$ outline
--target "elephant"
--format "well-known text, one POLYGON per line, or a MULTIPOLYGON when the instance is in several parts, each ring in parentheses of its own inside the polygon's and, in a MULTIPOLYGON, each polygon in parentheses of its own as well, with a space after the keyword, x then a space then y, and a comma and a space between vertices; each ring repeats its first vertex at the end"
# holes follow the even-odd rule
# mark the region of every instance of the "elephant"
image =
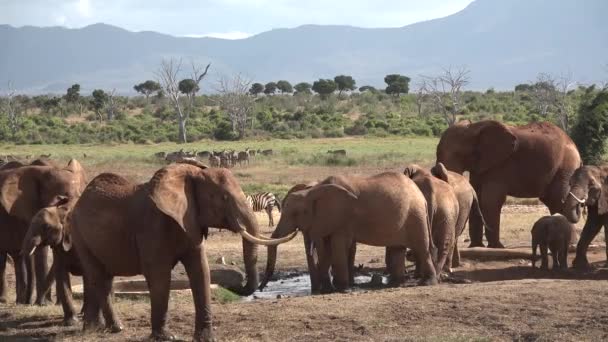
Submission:
MULTIPOLYGON (((563 206, 562 200, 568 192, 568 181, 576 169, 581 166, 581 158, 574 142, 559 127, 547 122, 533 123, 523 126, 510 126, 494 120, 487 120, 474 123, 467 121, 458 122, 444 131, 438 144, 436 152, 437 162, 443 163, 447 169, 461 174, 465 171, 469 171, 471 184, 479 197, 481 211, 491 230, 485 230, 489 248, 505 248, 500 240, 500 213, 507 196, 529 198, 538 197, 548 208, 551 214, 562 212, 563 206)), ((470 241, 472 246, 483 246, 482 236, 483 227, 478 217, 472 216, 470 220, 470 229, 475 240, 470 241)))
POLYGON ((535 222, 531 231, 532 239, 532 267, 535 268, 537 246, 540 247, 541 259, 541 269, 548 269, 548 261, 547 248, 551 251, 553 262, 552 269, 567 269, 567 262, 568 248, 571 242, 576 235, 575 228, 565 217, 560 214, 542 217, 535 222))
MULTIPOLYGON (((339 291, 345 291, 349 285, 349 277, 353 272, 351 258, 354 252, 352 248, 354 242, 377 246, 413 249, 418 260, 422 277, 420 284, 425 285, 437 284, 437 280, 432 253, 434 249, 430 233, 425 197, 412 180, 398 172, 386 172, 371 177, 352 176, 333 176, 308 189, 293 192, 287 196, 281 217, 271 238, 283 238, 299 229, 310 237, 314 243, 323 242, 326 246, 317 249, 319 256, 319 274, 322 283, 327 283, 329 279, 328 269, 331 264, 334 277, 332 286, 339 291)), ((263 286, 274 273, 277 255, 277 246, 270 246, 268 250, 268 257, 263 286)), ((404 279, 405 253, 400 254, 400 267, 392 268, 391 282, 398 283, 404 279)))
POLYGON ((38 248, 45 246, 51 246, 53 253, 53 265, 44 285, 44 292, 49 291, 54 277, 57 285, 57 297, 62 306, 64 314, 64 325, 73 326, 77 321, 74 308, 69 274, 79 276, 83 276, 83 269, 74 249, 72 248, 72 241, 69 229, 68 215, 76 200, 69 201, 65 200, 52 207, 43 208, 33 217, 23 242, 21 253, 24 257, 30 255, 38 248))
MULTIPOLYGON (((455 172, 447 170, 443 164, 439 162, 430 169, 431 174, 451 185, 458 201, 459 211, 455 234, 456 240, 452 257, 452 263, 451 267, 460 267, 460 255, 457 242, 464 230, 471 215, 475 216, 482 222, 483 226, 486 226, 486 230, 489 230, 480 209, 478 199, 475 190, 464 176, 455 172)), ((470 241, 481 240, 481 236, 476 238, 470 235, 470 241)), ((469 233, 474 233, 470 228, 469 233)))
MULTIPOLYGON (((608 232, 606 228, 608 225, 608 165, 600 166, 583 166, 575 171, 570 180, 570 190, 564 198, 564 216, 572 223, 577 223, 581 217, 582 206, 586 206, 588 211, 588 215, 577 245, 575 258, 573 262, 573 266, 578 269, 588 269, 589 265, 586 254, 590 243, 596 236, 604 225, 605 238, 608 242, 608 232)), ((607 259, 606 264, 608 267, 608 245, 606 248, 606 255, 607 259)))
POLYGON ((435 265, 437 273, 441 273, 444 270, 449 271, 452 263, 452 255, 456 239, 456 227, 459 216, 459 204, 456 196, 451 186, 446 182, 435 177, 428 171, 415 164, 411 164, 405 168, 404 173, 407 177, 411 178, 421 191, 425 198, 427 203, 428 214, 431 224, 431 233, 434 245, 437 247, 437 261, 435 265))
POLYGON ((111 332, 118 332, 123 329, 112 308, 110 293, 114 276, 131 276, 143 274, 149 286, 151 306, 152 338, 161 340, 174 338, 165 328, 172 268, 180 261, 184 266, 189 279, 195 305, 195 322, 194 341, 213 341, 211 322, 209 269, 205 252, 205 240, 208 234, 208 227, 225 228, 241 234, 243 238, 243 252, 247 281, 244 287, 234 290, 245 295, 253 293, 258 286, 257 257, 257 244, 270 245, 288 241, 295 236, 272 240, 258 237, 259 227, 254 215, 236 178, 227 170, 207 167, 195 161, 182 161, 167 166, 157 171, 147 183, 137 185, 116 174, 102 173, 90 182, 71 212, 70 228, 73 244, 84 270, 86 308, 83 328, 86 332, 100 327, 100 308, 104 315, 106 326, 111 332))
POLYGON ((43 161, 36 165, 20 166, 16 164, 0 170, 0 302, 6 302, 6 284, 5 273, 7 254, 12 257, 15 268, 17 303, 26 304, 31 303, 34 279, 32 269, 36 270, 36 304, 44 304, 47 298, 42 295, 43 291, 44 281, 48 273, 48 266, 47 262, 48 248, 39 248, 34 255, 34 266, 29 258, 20 256, 21 246, 32 217, 42 208, 55 205, 64 199, 78 198, 86 183, 86 174, 78 161, 71 159, 65 168, 59 168, 48 165, 43 161))

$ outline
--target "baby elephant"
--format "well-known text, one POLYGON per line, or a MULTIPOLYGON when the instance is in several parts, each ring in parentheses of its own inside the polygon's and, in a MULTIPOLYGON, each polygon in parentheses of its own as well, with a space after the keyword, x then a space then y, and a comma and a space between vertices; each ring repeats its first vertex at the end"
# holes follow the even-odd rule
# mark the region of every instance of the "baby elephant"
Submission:
POLYGON ((547 248, 551 251, 553 262, 552 269, 560 268, 567 269, 567 260, 568 248, 571 242, 576 238, 576 234, 574 226, 562 215, 557 214, 552 216, 545 216, 541 218, 534 224, 531 232, 532 236, 532 267, 535 268, 536 254, 536 249, 540 244, 541 262, 541 269, 548 269, 548 261, 547 248))

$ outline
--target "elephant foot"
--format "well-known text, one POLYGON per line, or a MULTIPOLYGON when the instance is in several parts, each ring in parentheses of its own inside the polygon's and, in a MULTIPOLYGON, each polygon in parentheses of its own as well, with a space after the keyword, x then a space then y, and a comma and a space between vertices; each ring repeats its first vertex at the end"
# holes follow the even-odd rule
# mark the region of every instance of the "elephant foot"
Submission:
POLYGON ((481 247, 485 247, 485 246, 482 241, 478 242, 475 242, 471 241, 471 242, 468 247, 468 248, 481 247))
POLYGON ((418 284, 420 286, 429 286, 436 285, 438 284, 438 280, 436 276, 432 276, 434 277, 430 277, 420 280, 418 284))
POLYGON ((585 258, 575 258, 573 262, 573 267, 578 270, 585 271, 591 270, 592 269, 587 259, 585 258))
POLYGON ((124 328, 123 328, 122 324, 118 323, 116 323, 107 325, 105 330, 111 333, 118 333, 122 332, 124 328))
MULTIPOLYGON (((160 330, 162 331, 152 332, 152 333, 150 337, 150 340, 155 341, 175 341, 176 339, 175 335, 172 334, 165 330, 160 330)), ((195 336, 194 341, 198 341, 195 336)), ((201 340, 204 341, 206 340, 201 340)))
POLYGON ((72 316, 73 317, 64 317, 63 321, 63 325, 66 326, 76 326, 79 322, 79 321, 76 317, 72 316))
POLYGON ((203 329, 200 331, 198 331, 194 334, 193 341, 198 342, 212 342, 216 341, 212 331, 212 330, 211 326, 207 328, 203 329))
POLYGON ((488 243, 488 245, 487 247, 489 248, 504 249, 505 247, 499 240, 498 242, 488 243))
POLYGON ((44 298, 37 298, 35 302, 35 305, 40 306, 47 306, 48 304, 48 303, 47 299, 43 297, 44 298))
POLYGON ((7 303, 7 301, 6 297, 0 297, 0 303, 5 304, 7 303))
POLYGON ((83 332, 87 333, 90 332, 98 332, 103 330, 103 326, 99 320, 95 320, 91 321, 84 320, 83 325, 83 332))

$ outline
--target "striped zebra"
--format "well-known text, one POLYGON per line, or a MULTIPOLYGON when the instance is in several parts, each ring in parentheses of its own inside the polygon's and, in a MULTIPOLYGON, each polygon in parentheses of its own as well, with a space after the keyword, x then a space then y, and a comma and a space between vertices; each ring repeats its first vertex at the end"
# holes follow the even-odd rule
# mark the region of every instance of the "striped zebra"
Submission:
POLYGON ((275 226, 274 225, 272 213, 273 207, 277 208, 280 213, 281 211, 281 205, 273 193, 267 192, 263 192, 246 196, 249 206, 255 212, 265 210, 268 216, 269 220, 269 227, 275 226))

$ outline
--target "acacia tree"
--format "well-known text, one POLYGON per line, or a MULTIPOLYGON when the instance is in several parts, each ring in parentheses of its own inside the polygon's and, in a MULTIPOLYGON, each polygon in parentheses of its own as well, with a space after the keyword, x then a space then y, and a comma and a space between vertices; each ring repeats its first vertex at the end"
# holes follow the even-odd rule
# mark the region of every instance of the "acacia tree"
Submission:
POLYGON ((334 81, 338 90, 338 96, 341 96, 344 91, 351 91, 356 89, 356 82, 352 77, 352 76, 343 75, 339 75, 334 78, 334 81))
POLYGON ((254 105, 254 101, 252 97, 248 96, 251 81, 240 74, 238 74, 233 77, 228 77, 224 76, 219 79, 217 90, 220 95, 218 101, 220 106, 227 114, 232 125, 232 130, 238 134, 238 139, 242 139, 245 135, 245 130, 249 119, 253 111, 254 105))
POLYGON ((295 95, 308 95, 312 94, 311 90, 312 86, 310 83, 304 82, 300 82, 294 86, 295 91, 295 95))
POLYGON ((289 82, 285 80, 281 80, 276 83, 277 87, 277 89, 282 93, 280 94, 291 93, 293 92, 293 88, 290 82, 289 82))
POLYGON ((394 96, 398 97, 402 94, 407 94, 409 91, 409 86, 410 78, 399 74, 390 74, 385 76, 384 80, 387 85, 385 92, 390 95, 394 95, 394 96))
POLYGON ((270 82, 265 85, 264 92, 267 95, 271 95, 275 93, 277 89, 277 84, 274 82, 270 82))
POLYGON ((148 80, 144 82, 139 84, 138 84, 133 87, 135 91, 144 95, 146 99, 146 103, 147 102, 149 101, 149 97, 152 93, 158 92, 162 89, 160 84, 159 83, 152 80, 148 80))
POLYGON ((572 74, 569 72, 556 76, 546 73, 539 73, 535 83, 528 88, 528 90, 534 100, 538 111, 541 116, 546 117, 553 112, 560 126, 563 130, 568 131, 570 122, 574 111, 567 100, 568 91, 577 83, 572 81, 572 74))
POLYGON ((427 96, 429 100, 437 111, 443 115, 448 127, 455 124, 457 115, 461 110, 463 88, 470 83, 470 70, 465 67, 454 68, 450 67, 444 68, 441 74, 434 76, 422 76, 422 81, 420 86, 421 96, 427 96))
POLYGON ((99 89, 95 89, 92 93, 92 98, 90 104, 100 122, 103 121, 103 117, 102 112, 105 107, 108 100, 108 96, 103 90, 99 89))
POLYGON ((320 95, 322 99, 326 99, 333 93, 334 93, 337 88, 337 86, 334 80, 328 79, 318 79, 320 80, 314 82, 312 86, 312 90, 316 92, 320 95))
POLYGON ((79 114, 79 116, 82 116, 83 108, 82 102, 82 98, 79 92, 80 92, 80 85, 78 84, 74 84, 69 88, 67 89, 66 94, 64 97, 65 102, 69 104, 71 104, 77 106, 79 114))
POLYGON ((579 150, 584 164, 596 165, 601 162, 606 150, 606 135, 608 132, 608 91, 604 89, 598 93, 595 89, 595 85, 585 89, 582 102, 581 102, 576 122, 572 128, 571 135, 579 150))
POLYGON ((260 83, 253 83, 250 89, 249 88, 249 93, 257 97, 260 94, 264 92, 264 85, 260 83))

